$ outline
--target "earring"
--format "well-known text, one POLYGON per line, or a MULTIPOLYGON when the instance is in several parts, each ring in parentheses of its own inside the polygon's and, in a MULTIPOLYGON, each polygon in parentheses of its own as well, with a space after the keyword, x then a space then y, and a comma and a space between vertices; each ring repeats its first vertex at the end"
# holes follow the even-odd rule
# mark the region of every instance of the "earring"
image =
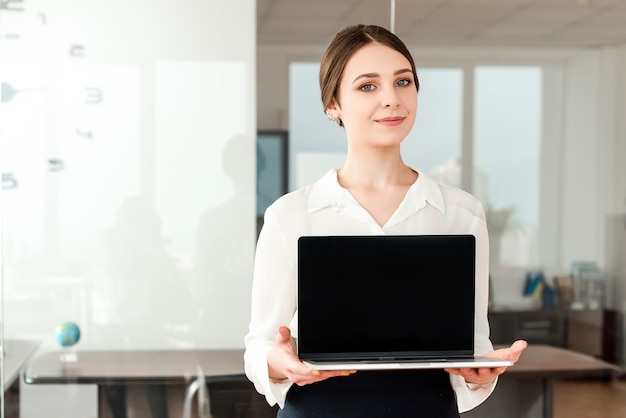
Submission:
POLYGON ((332 112, 326 112, 327 118, 331 121, 336 121, 336 118, 330 113, 332 112))

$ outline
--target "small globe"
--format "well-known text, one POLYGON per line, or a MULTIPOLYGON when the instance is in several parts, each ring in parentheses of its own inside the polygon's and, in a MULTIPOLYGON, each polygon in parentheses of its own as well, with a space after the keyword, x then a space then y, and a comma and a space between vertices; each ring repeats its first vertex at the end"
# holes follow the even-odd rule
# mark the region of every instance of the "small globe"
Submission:
POLYGON ((61 346, 66 347, 72 346, 78 342, 80 338, 80 330, 77 324, 73 322, 67 321, 65 322, 61 322, 55 329, 55 337, 57 341, 61 346))

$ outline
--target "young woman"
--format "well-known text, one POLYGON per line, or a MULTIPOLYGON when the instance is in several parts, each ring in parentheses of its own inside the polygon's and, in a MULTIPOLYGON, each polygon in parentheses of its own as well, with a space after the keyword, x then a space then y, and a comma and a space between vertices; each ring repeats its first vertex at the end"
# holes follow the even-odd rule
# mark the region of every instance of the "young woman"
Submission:
POLYGON ((488 239, 484 211, 479 201, 466 192, 437 183, 422 172, 404 164, 399 147, 415 123, 419 84, 413 59, 403 42, 386 29, 376 26, 356 25, 340 31, 329 46, 321 61, 320 78, 322 101, 327 116, 345 129, 348 146, 347 158, 341 168, 331 170, 314 184, 281 197, 268 208, 258 242, 255 263, 250 327, 246 338, 245 369, 247 375, 271 405, 278 403, 281 408, 277 416, 286 418, 305 417, 459 417, 459 413, 473 408, 488 398, 504 368, 379 371, 313 371, 298 360, 293 338, 297 338, 296 279, 297 265, 297 238, 304 235, 427 234, 474 234, 477 242, 476 277, 475 353, 517 361, 527 343, 523 341, 515 342, 510 348, 492 351, 487 318, 488 286, 488 239))

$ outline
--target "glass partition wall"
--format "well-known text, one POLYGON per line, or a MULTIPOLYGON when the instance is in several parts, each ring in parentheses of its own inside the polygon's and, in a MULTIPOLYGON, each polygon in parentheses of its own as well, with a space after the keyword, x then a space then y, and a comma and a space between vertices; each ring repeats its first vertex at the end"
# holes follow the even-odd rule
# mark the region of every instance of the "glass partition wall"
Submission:
POLYGON ((0 75, 2 98, 0 108, 1 220, 3 388, 2 417, 12 415, 17 407, 21 417, 55 416, 72 417, 96 416, 98 404, 109 403, 108 409, 134 409, 134 416, 150 416, 140 408, 154 407, 155 397, 174 402, 164 407, 177 417, 182 397, 140 389, 129 395, 113 384, 105 397, 97 392, 97 383, 69 379, 65 382, 34 381, 26 385, 16 372, 19 361, 54 354, 68 377, 83 355, 101 351, 128 352, 143 350, 154 352, 154 365, 169 361, 159 351, 241 348, 249 317, 249 294, 256 229, 255 182, 255 0, 212 2, 185 0, 174 2, 144 0, 107 2, 18 0, 2 2, 0 13, 0 75), (11 387, 19 387, 19 406, 11 405, 11 387))

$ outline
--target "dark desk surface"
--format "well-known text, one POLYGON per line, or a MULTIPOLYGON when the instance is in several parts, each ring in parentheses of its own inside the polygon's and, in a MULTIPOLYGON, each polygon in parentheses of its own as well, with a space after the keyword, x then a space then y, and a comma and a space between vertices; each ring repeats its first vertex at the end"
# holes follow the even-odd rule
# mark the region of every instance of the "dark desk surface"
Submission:
MULTIPOLYGON (((195 378, 198 374, 198 365, 207 377, 217 377, 240 376, 244 374, 242 349, 230 350, 184 350, 150 351, 78 351, 76 362, 63 364, 60 360, 60 352, 50 352, 34 359, 25 370, 25 382, 30 383, 97 383, 104 384, 116 381, 154 381, 183 382, 195 378)), ((512 378, 541 377, 553 378, 610 376, 620 373, 619 368, 596 358, 561 348, 541 345, 529 345, 516 365, 508 369, 504 376, 512 378)))
POLYGON ((21 369, 27 362, 29 358, 36 350, 40 344, 39 342, 30 340, 18 340, 9 339, 5 340, 3 349, 4 353, 4 385, 6 390, 8 388, 13 384, 20 374, 21 369))
POLYGON ((562 348, 545 345, 531 345, 522 353, 519 361, 502 376, 513 375, 518 378, 529 377, 569 378, 584 377, 607 377, 621 374, 621 369, 617 366, 585 354, 562 348))
POLYGON ((240 376, 244 374, 243 357, 243 349, 233 349, 231 350, 160 350, 116 351, 77 351, 77 362, 61 362, 59 351, 50 352, 35 358, 25 370, 24 378, 27 383, 109 383, 117 381, 149 381, 184 382, 198 377, 199 367, 205 376, 240 376))

